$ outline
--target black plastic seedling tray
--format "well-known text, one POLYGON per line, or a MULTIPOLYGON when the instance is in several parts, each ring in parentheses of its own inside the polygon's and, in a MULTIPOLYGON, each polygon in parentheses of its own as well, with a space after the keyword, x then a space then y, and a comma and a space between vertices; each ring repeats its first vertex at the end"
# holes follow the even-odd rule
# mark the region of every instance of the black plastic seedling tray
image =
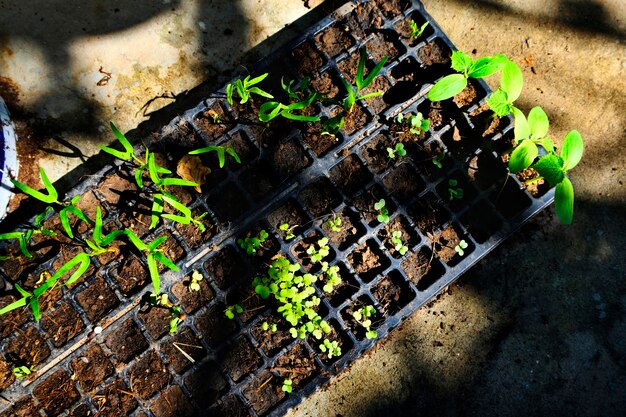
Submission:
MULTIPOLYGON (((552 202, 553 191, 530 194, 516 177, 508 173, 502 157, 511 145, 512 127, 508 117, 487 128, 483 124, 491 121, 483 104, 490 91, 484 81, 473 82, 476 97, 468 104, 443 103, 442 116, 405 159, 380 163, 379 147, 396 139, 391 120, 399 113, 432 111, 425 96, 432 83, 451 71, 445 61, 454 46, 418 1, 398 2, 403 13, 392 16, 393 2, 347 3, 297 39, 250 70, 254 74, 271 73, 266 83, 278 97, 280 76, 298 80, 316 70, 342 91, 337 74, 345 72, 363 44, 378 62, 376 44, 391 47, 393 55, 381 73, 379 88, 386 89, 383 98, 357 104, 366 121, 349 134, 342 132, 323 149, 305 124, 279 122, 267 129, 246 118, 249 108, 228 106, 222 89, 172 121, 147 143, 172 166, 188 151, 212 144, 233 145, 242 157, 242 165, 229 164, 221 170, 215 166, 201 194, 181 191, 179 196, 198 212, 209 212, 210 230, 199 237, 168 221, 153 231, 141 226, 149 214, 139 198, 127 198, 133 182, 122 163, 104 169, 76 187, 70 195, 92 193, 107 214, 105 222, 110 228, 133 227, 149 241, 167 232, 175 243, 168 251, 182 271, 162 273, 162 290, 181 305, 188 316, 175 335, 167 335, 167 318, 157 311, 140 308, 140 298, 151 290, 142 259, 95 262, 89 277, 71 289, 63 288, 63 299, 51 302, 42 322, 34 323, 14 313, 3 317, 0 370, 21 359, 14 347, 20 337, 41 345, 34 376, 21 383, 4 379, 0 416, 16 414, 22 408, 42 409, 50 415, 105 410, 106 415, 281 415, 355 360, 488 253, 524 223, 552 202), (345 285, 329 296, 319 289, 320 311, 342 342, 342 356, 329 361, 319 353, 318 340, 283 338, 284 328, 275 337, 259 331, 261 323, 271 316, 276 307, 255 297, 250 282, 255 276, 266 273, 269 260, 280 252, 294 263, 312 235, 331 237, 331 264, 339 264, 345 285), (368 340, 350 326, 350 308, 367 304, 375 305, 377 340, 368 340), (237 239, 264 228, 271 236, 261 256, 249 256, 237 246, 237 239), (63 330, 60 342, 50 331, 50 318, 63 309, 80 323, 73 331, 63 330), (335 243, 324 224, 335 212, 350 223, 350 234, 335 243), (411 42, 397 32, 408 19, 431 23, 419 41, 411 42), (400 226, 410 249, 404 257, 390 250, 386 228, 400 226), (80 361, 87 362, 97 355, 102 379, 88 383, 81 378, 80 361), (371 202, 384 197, 390 210, 390 223, 381 225, 372 215, 371 202), (205 277, 201 292, 190 296, 183 284, 196 269, 205 277), (296 239, 285 241, 277 225, 288 220, 298 225, 296 239), (448 179, 456 179, 465 191, 462 201, 450 200, 448 179), (247 310, 232 321, 224 318, 224 308, 239 302, 247 310), (65 387, 60 406, 47 405, 46 398, 55 391, 50 387, 65 387), (280 391, 283 378, 297 367, 292 394, 280 391), (179 355, 172 342, 195 346, 191 361, 179 355), (461 257, 442 241, 464 240, 469 244, 461 257), (445 153, 442 169, 434 167, 428 149, 445 153), (133 262, 144 270, 144 277, 120 273, 133 262), (152 375, 151 385, 137 383, 138 370, 152 375), (360 256, 366 254, 373 262, 367 269, 359 264, 360 256), (135 394, 131 400, 118 393, 131 390, 135 394), (425 54, 440 61, 426 65, 425 54), (244 366, 229 368, 240 356, 244 366), (96 326, 104 327, 101 335, 91 333, 96 326), (216 113, 223 124, 210 123, 216 113)), ((30 277, 53 268, 61 254, 50 252, 37 266, 3 265, 6 282, 14 282, 14 270, 30 277)), ((324 118, 334 115, 332 105, 315 109, 324 118)))

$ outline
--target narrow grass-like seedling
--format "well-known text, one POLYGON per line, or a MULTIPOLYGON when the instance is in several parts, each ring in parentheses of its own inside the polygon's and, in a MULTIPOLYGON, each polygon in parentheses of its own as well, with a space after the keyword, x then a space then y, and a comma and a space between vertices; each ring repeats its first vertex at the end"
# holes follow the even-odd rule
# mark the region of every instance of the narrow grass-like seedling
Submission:
POLYGON ((183 322, 186 317, 185 313, 181 313, 180 306, 172 304, 167 294, 156 294, 152 293, 149 298, 150 305, 154 307, 161 307, 169 310, 169 332, 173 334, 177 331, 179 325, 183 322))
POLYGON ((408 250, 408 246, 405 245, 402 239, 402 232, 398 230, 397 230, 392 233, 392 237, 390 239, 394 246, 394 249, 399 252, 402 256, 406 254, 408 250))
POLYGON ((333 357, 337 357, 341 356, 341 349, 337 341, 331 341, 327 339, 324 339, 323 343, 319 345, 320 352, 327 354, 328 359, 332 359, 333 357))
POLYGON ((271 94, 263 90, 256 86, 258 84, 266 78, 270 74, 266 73, 250 80, 250 74, 243 79, 239 79, 226 85, 226 91, 227 101, 232 107, 234 103, 234 94, 236 93, 239 97, 240 104, 244 104, 252 100, 252 94, 253 94, 270 99, 274 98, 271 94))
POLYGON ((366 332, 366 339, 375 339, 378 335, 376 331, 371 329, 372 322, 371 321, 371 317, 376 313, 376 309, 371 305, 367 305, 363 307, 352 313, 352 315, 355 321, 365 328, 366 332))
POLYGON ((270 235, 264 230, 260 230, 259 234, 256 236, 247 237, 243 239, 238 239, 237 243, 241 248, 245 250, 248 255, 254 255, 257 251, 267 239, 270 235))
POLYGON ((297 226, 290 226, 288 223, 284 223, 279 225, 279 230, 285 232, 285 241, 288 241, 295 238, 295 235, 293 231, 297 226))
POLYGON ((377 219, 380 223, 385 223, 389 222, 389 212, 384 199, 380 199, 379 201, 374 204, 374 209, 378 212, 377 219))
POLYGON ((429 24, 428 20, 422 25, 420 26, 419 27, 415 21, 411 19, 409 23, 411 30, 410 38, 411 40, 419 38, 423 33, 426 28, 429 24))
POLYGON ((235 315, 243 313, 243 308, 238 304, 234 304, 236 305, 227 306, 226 310, 224 311, 225 315, 228 319, 234 319, 235 315))
POLYGON ((168 236, 162 236, 154 240, 149 244, 144 243, 131 229, 125 229, 125 232, 129 239, 137 249, 145 254, 154 291, 156 294, 160 294, 160 279, 157 262, 162 264, 173 271, 178 272, 179 268, 167 257, 159 247, 162 244, 167 240, 168 236))
POLYGON ((397 143, 394 148, 388 147, 386 148, 388 155, 389 159, 394 159, 397 157, 396 156, 400 158, 406 156, 406 151, 403 143, 397 143))
POLYGON ((460 51, 453 51, 451 58, 452 63, 451 67, 459 73, 446 76, 436 82, 430 90, 427 97, 431 101, 439 101, 448 99, 453 97, 465 89, 469 78, 483 78, 500 71, 508 60, 505 56, 501 54, 480 58, 475 61, 468 55, 460 51))
POLYGON ((223 168, 225 164, 225 155, 227 154, 231 156, 236 162, 240 164, 241 162, 239 155, 236 152, 234 148, 230 146, 226 147, 218 145, 213 145, 195 150, 189 152, 190 155, 195 155, 212 152, 216 152, 218 159, 219 168, 223 168))
POLYGON ((310 106, 318 96, 318 92, 313 92, 308 95, 296 90, 305 90, 310 79, 306 78, 302 80, 298 89, 292 87, 294 82, 293 80, 286 84, 282 78, 281 83, 283 89, 292 101, 289 105, 274 101, 267 102, 260 106, 259 111, 259 120, 263 122, 267 123, 279 116, 292 120, 304 122, 316 122, 321 119, 316 116, 308 116, 297 113, 310 106))
POLYGON ((406 124, 410 126, 409 132, 413 134, 418 135, 428 130, 430 126, 430 121, 424 118, 421 112, 417 112, 417 115, 410 114, 406 117, 401 113, 397 114, 396 121, 401 124, 406 124))
POLYGON ((464 195, 464 192, 462 188, 458 186, 458 181, 455 179, 449 179, 448 183, 448 187, 449 199, 451 201, 455 199, 462 199, 464 195))
POLYGON ((465 252, 464 251, 466 248, 467 250, 468 244, 465 240, 461 240, 455 247, 455 251, 460 255, 458 256, 464 256, 465 252))

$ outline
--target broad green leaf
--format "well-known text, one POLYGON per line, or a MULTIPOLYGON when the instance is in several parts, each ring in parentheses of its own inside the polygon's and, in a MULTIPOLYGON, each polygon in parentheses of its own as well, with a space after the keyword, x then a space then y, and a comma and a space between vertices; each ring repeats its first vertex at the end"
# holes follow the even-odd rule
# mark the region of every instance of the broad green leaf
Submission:
POLYGON ((513 108, 514 124, 514 134, 515 140, 517 143, 530 137, 530 130, 528 122, 522 111, 516 108, 513 108))
POLYGON ((513 107, 510 103, 506 92, 500 88, 492 93, 490 97, 487 99, 487 103, 494 113, 498 116, 503 117, 511 113, 513 107))
POLYGON ((560 183, 564 177, 564 173, 562 169, 563 163, 562 159, 558 156, 554 154, 548 154, 541 157, 532 167, 553 187, 560 183))
POLYGON ((539 142, 545 150, 551 153, 555 151, 555 147, 553 142, 550 138, 546 137, 539 142))
POLYGON ((512 61, 508 61, 502 68, 501 84, 500 88, 506 92, 509 102, 512 103, 520 96, 523 85, 523 75, 518 65, 512 61))
POLYGON ((522 171, 530 166, 538 155, 538 149, 535 143, 530 140, 524 140, 514 149, 511 155, 509 162, 509 170, 514 173, 517 173, 522 171))
POLYGON ((448 99, 463 91, 467 84, 467 80, 463 74, 451 74, 441 79, 434 84, 428 93, 428 99, 434 102, 448 99))
POLYGON ((528 123, 530 128, 531 134, 532 139, 539 139, 544 138, 547 134, 549 127, 549 122, 548 118, 546 114, 541 107, 536 106, 531 109, 528 115, 528 123))
POLYGON ((470 56, 463 52, 459 50, 452 51, 451 60, 451 66, 455 71, 464 73, 465 74, 470 68, 474 62, 470 56))
POLYGON ((271 295, 269 288, 261 284, 260 284, 255 287, 255 291, 261 298, 266 299, 271 295))
POLYGON ((565 176, 562 181, 555 187, 555 210, 560 222, 567 225, 571 224, 573 218, 574 200, 574 190, 571 181, 565 176))
POLYGON ((474 62, 468 72, 468 77, 475 78, 483 78, 491 75, 501 70, 503 66, 508 60, 505 55, 500 54, 492 56, 480 58, 474 62))
POLYGON ((575 130, 572 130, 566 135, 561 152, 561 156, 564 161, 564 171, 567 171, 573 168, 578 164, 582 157, 584 149, 584 146, 582 138, 579 132, 575 130))

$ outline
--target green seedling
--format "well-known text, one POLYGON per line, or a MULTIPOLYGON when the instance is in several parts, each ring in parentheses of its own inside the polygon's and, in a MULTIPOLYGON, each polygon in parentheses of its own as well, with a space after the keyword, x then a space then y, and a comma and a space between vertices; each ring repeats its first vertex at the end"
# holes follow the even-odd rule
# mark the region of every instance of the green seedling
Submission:
POLYGON ((151 306, 156 307, 161 307, 166 309, 170 311, 169 318, 169 332, 172 334, 176 332, 179 325, 183 322, 187 314, 181 313, 180 306, 172 304, 167 294, 156 294, 152 293, 149 298, 151 306))
POLYGON ((311 263, 316 263, 320 262, 321 263, 324 258, 329 255, 330 251, 330 247, 328 245, 329 239, 325 237, 318 240, 317 243, 318 248, 316 248, 314 244, 307 248, 306 252, 310 257, 311 263))
POLYGON ((19 380, 24 378, 32 373, 33 367, 22 366, 18 366, 18 367, 13 368, 13 373, 15 377, 19 380))
POLYGON ((200 290, 201 288, 200 283, 204 278, 202 274, 198 271, 194 270, 192 274, 191 280, 189 284, 189 290, 193 292, 201 291, 200 290))
POLYGON ((424 25, 418 26, 416 22, 410 19, 409 24, 411 29, 411 33, 410 38, 411 40, 419 38, 423 33, 426 28, 429 24, 429 22, 428 21, 423 24, 424 25))
POLYGON ((445 153, 444 152, 440 152, 431 159, 431 161, 434 165, 440 169, 444 168, 443 167, 443 165, 442 161, 443 161, 445 157, 445 153))
POLYGON ((328 359, 332 359, 333 357, 337 357, 341 356, 341 349, 337 341, 332 341, 332 342, 327 339, 324 339, 323 343, 319 345, 319 348, 322 353, 327 353, 327 355, 328 359))
POLYGON ((149 244, 144 243, 136 234, 129 229, 125 229, 125 232, 129 239, 137 249, 145 254, 153 288, 155 293, 160 293, 160 279, 157 262, 162 264, 174 272, 178 272, 179 268, 163 253, 163 250, 158 247, 167 240, 168 236, 162 236, 154 240, 149 244))
POLYGON ((555 147, 553 142, 550 138, 546 137, 549 129, 549 120, 542 108, 537 106, 532 108, 528 115, 528 119, 524 116, 523 112, 518 109, 513 109, 513 113, 515 118, 514 125, 514 129, 515 141, 517 145, 511 154, 508 165, 511 172, 516 173, 520 172, 530 167, 537 157, 539 152, 538 145, 540 145, 549 152, 554 152, 555 147))
POLYGON ((422 132, 426 132, 430 126, 430 121, 424 118, 421 112, 417 112, 417 115, 410 114, 406 117, 401 113, 397 114, 396 121, 401 124, 406 124, 410 126, 409 132, 419 136, 422 132))
POLYGON ((235 314, 240 314, 244 312, 243 308, 238 304, 234 304, 236 305, 227 306, 226 310, 224 311, 227 318, 232 320, 235 316, 235 314))
POLYGON ((301 268, 299 264, 292 264, 282 256, 273 260, 266 276, 260 276, 255 278, 252 283, 256 293, 263 299, 273 297, 278 305, 277 312, 292 326, 289 331, 293 338, 304 338, 308 334, 312 334, 316 339, 320 339, 324 333, 330 332, 330 327, 319 315, 315 309, 319 304, 321 300, 315 295, 316 291, 314 285, 318 277, 308 273, 298 274, 301 268))
POLYGON ((403 143, 396 143, 395 148, 387 147, 386 149, 388 153, 388 157, 391 159, 395 159, 396 155, 400 158, 406 156, 406 151, 403 143))
MULTIPOLYGON (((26 194, 44 203, 59 206, 59 216, 63 227, 66 233, 70 238, 74 237, 70 222, 69 214, 72 214, 81 220, 93 226, 93 222, 75 205, 80 201, 80 196, 74 196, 68 204, 58 200, 59 196, 57 191, 50 181, 44 169, 40 167, 40 174, 46 190, 47 194, 40 192, 16 180, 11 179, 12 184, 26 194)), ((37 222, 42 222, 49 210, 47 208, 45 214, 37 222)))
POLYGON ((402 232, 398 230, 392 233, 392 237, 390 239, 394 246, 394 249, 399 252, 402 256, 406 254, 408 250, 408 246, 406 246, 402 240, 402 232))
POLYGON ((333 218, 329 219, 326 223, 328 227, 332 232, 337 233, 341 232, 342 228, 342 218, 335 215, 333 215, 333 218))
POLYGON ((277 330, 277 324, 274 323, 270 324, 267 322, 263 322, 261 326, 262 330, 267 331, 276 332, 277 330))
POLYGON ((257 236, 247 237, 244 239, 238 239, 237 243, 241 248, 245 250, 248 255, 254 255, 257 251, 267 239, 269 235, 265 230, 261 230, 257 236))
POLYGON ((230 146, 226 147, 217 145, 210 146, 194 150, 189 152, 190 155, 196 155, 211 152, 216 152, 217 154, 219 167, 223 168, 225 164, 225 155, 227 154, 231 156, 236 162, 240 164, 241 162, 239 155, 236 152, 234 148, 230 146))
POLYGON ((468 244, 465 240, 461 240, 455 247, 455 251, 460 255, 458 256, 464 256, 465 252, 464 251, 466 248, 467 250, 468 244))
POLYGON ((461 187, 457 187, 459 182, 455 179, 449 179, 448 184, 448 190, 450 202, 451 201, 455 199, 462 199, 464 195, 464 191, 461 187))
POLYGON ((380 223, 385 223, 389 222, 389 212, 384 199, 380 199, 379 201, 374 204, 374 209, 378 212, 377 219, 380 223))
POLYGON ((284 223, 279 225, 279 230, 285 232, 285 241, 288 241, 295 238, 295 235, 293 231, 297 226, 291 226, 287 223, 284 223))
POLYGON ((453 97, 465 89, 469 78, 484 78, 497 72, 501 71, 508 59, 502 54, 480 58, 475 61, 468 55, 460 51, 453 51, 451 58, 452 63, 451 67, 459 73, 449 75, 444 77, 435 83, 428 93, 428 99, 434 102, 448 99, 453 97))
POLYGON ((322 262, 322 271, 326 276, 327 280, 323 287, 323 291, 326 293, 332 293, 335 287, 339 285, 343 282, 339 272, 339 266, 335 265, 329 266, 327 262, 322 262))
POLYGON ((18 239, 20 250, 26 258, 33 258, 28 249, 28 244, 34 234, 42 234, 53 237, 57 235, 55 232, 44 227, 43 222, 47 217, 50 212, 54 210, 52 207, 48 206, 45 211, 36 216, 34 228, 23 231, 17 231, 0 234, 0 240, 7 240, 18 239))
POLYGON ((30 239, 28 236, 28 232, 20 231, 16 231, 10 232, 0 234, 0 240, 10 240, 17 239, 19 243, 20 250, 24 256, 28 258, 32 258, 32 255, 28 249, 28 243, 30 239))
POLYGON ((541 157, 536 163, 531 166, 539 173, 540 177, 536 179, 543 178, 553 187, 555 187, 555 196, 554 201, 556 214, 562 224, 571 224, 573 218, 574 198, 574 191, 572 183, 566 175, 568 171, 576 166, 582 157, 584 150, 584 146, 582 138, 578 131, 572 130, 565 137, 560 155, 553 151, 541 157))
POLYGON ((375 339, 378 335, 376 331, 371 329, 372 324, 371 319, 376 313, 375 309, 372 305, 368 305, 363 307, 352 313, 352 315, 355 321, 365 328, 366 332, 366 339, 375 339))
POLYGON ((153 204, 151 212, 151 221, 150 228, 155 228, 158 224, 159 218, 164 218, 172 220, 182 225, 194 224, 198 230, 203 231, 205 230, 205 226, 201 221, 208 213, 206 212, 194 218, 192 215, 191 209, 179 202, 177 198, 171 194, 164 192, 162 193, 155 193, 153 196, 153 204), (183 215, 172 214, 170 213, 163 214, 166 203, 173 208, 183 215))
POLYGON ((197 183, 180 178, 170 177, 161 178, 161 174, 171 175, 171 171, 157 165, 155 159, 154 153, 150 153, 148 160, 148 169, 150 178, 157 190, 162 193, 166 193, 165 187, 172 186, 181 186, 198 187, 197 183))
MULTIPOLYGON (((289 97, 293 101, 289 104, 284 104, 273 101, 267 102, 260 106, 259 111, 259 120, 265 123, 269 122, 278 116, 281 116, 287 119, 305 122, 317 122, 321 118, 314 116, 308 116, 297 113, 310 106, 318 96, 318 92, 313 92, 306 96, 302 93, 292 88, 293 80, 286 84, 282 78, 281 81, 282 88, 286 91, 289 97)), ((298 89, 304 90, 308 84, 309 78, 304 78, 298 89)))
POLYGON ((502 68, 501 80, 500 87, 487 99, 487 103, 497 116, 502 117, 507 115, 514 111, 515 107, 513 105, 514 101, 520 96, 523 85, 523 78, 522 73, 518 65, 511 61, 506 61, 502 68))
POLYGON ((266 73, 250 80, 250 74, 243 79, 239 79, 231 83, 227 84, 226 89, 227 102, 233 107, 234 102, 233 98, 235 93, 240 97, 240 104, 244 104, 247 102, 252 100, 252 94, 253 94, 270 99, 274 98, 270 93, 266 92, 255 86, 265 79, 270 74, 266 73))
POLYGON ((287 393, 291 393, 293 389, 292 384, 292 380, 290 379, 286 379, 283 381, 282 390, 283 391, 287 393))

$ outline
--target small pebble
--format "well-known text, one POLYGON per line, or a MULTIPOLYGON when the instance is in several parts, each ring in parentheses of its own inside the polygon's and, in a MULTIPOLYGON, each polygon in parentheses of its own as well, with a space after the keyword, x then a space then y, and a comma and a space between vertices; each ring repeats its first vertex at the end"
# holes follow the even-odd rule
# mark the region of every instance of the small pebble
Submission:
POLYGON ((93 331, 96 335, 101 333, 103 329, 101 328, 103 327, 98 326, 94 328, 93 331))

